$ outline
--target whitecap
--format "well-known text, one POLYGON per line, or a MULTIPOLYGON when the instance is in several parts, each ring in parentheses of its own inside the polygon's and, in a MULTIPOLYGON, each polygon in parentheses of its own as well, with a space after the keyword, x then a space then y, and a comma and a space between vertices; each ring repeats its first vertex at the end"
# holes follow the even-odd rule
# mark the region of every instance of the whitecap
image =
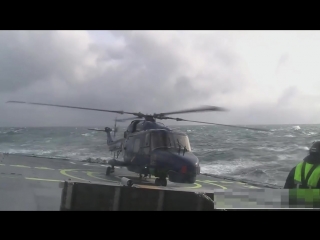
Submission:
POLYGON ((319 134, 316 132, 310 132, 305 134, 309 136, 319 134))
POLYGON ((290 135, 286 135, 283 137, 290 137, 291 138, 296 136, 290 135))
POLYGON ((298 146, 298 149, 304 150, 308 150, 310 149, 306 146, 298 146))
POLYGON ((236 159, 230 162, 227 162, 223 160, 216 161, 214 165, 205 164, 201 165, 201 172, 204 173, 208 173, 220 175, 229 174, 239 170, 245 169, 249 167, 257 167, 262 165, 263 164, 255 161, 249 160, 248 160, 240 158, 241 159, 236 159))

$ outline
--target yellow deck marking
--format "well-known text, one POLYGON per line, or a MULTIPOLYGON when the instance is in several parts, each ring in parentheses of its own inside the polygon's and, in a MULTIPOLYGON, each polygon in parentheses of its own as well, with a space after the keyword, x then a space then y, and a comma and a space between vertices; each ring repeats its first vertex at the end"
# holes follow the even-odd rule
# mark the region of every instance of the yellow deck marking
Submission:
POLYGON ((199 182, 206 183, 208 184, 217 186, 223 189, 227 189, 227 188, 218 184, 210 182, 211 181, 199 181, 198 179, 199 182))
POLYGON ((75 177, 66 173, 67 172, 71 171, 74 172, 81 170, 84 170, 82 169, 64 169, 60 170, 60 172, 61 174, 66 176, 70 178, 76 179, 88 182, 90 180, 86 180, 78 177, 75 177))
POLYGON ((27 177, 24 179, 29 180, 43 181, 56 182, 63 182, 63 180, 48 179, 34 178, 27 178, 27 177))
POLYGON ((195 183, 193 184, 196 186, 190 187, 182 187, 185 188, 191 188, 192 189, 196 188, 200 188, 203 186, 201 184, 195 183))
POLYGON ((113 182, 118 183, 118 181, 114 181, 106 179, 100 178, 96 176, 92 175, 96 172, 86 172, 88 176, 89 176, 96 179, 103 180, 109 182, 113 182))
POLYGON ((233 182, 221 181, 217 181, 205 180, 202 182, 211 183, 217 183, 232 184, 239 184, 243 185, 243 187, 249 188, 260 189, 262 188, 252 186, 247 184, 248 183, 238 182, 233 182))
POLYGON ((37 169, 48 170, 55 170, 55 169, 44 167, 33 167, 37 169))
POLYGON ((10 165, 11 167, 15 167, 28 168, 32 168, 30 166, 18 165, 10 165))
POLYGON ((201 182, 206 182, 219 183, 219 181, 205 180, 195 180, 201 182))

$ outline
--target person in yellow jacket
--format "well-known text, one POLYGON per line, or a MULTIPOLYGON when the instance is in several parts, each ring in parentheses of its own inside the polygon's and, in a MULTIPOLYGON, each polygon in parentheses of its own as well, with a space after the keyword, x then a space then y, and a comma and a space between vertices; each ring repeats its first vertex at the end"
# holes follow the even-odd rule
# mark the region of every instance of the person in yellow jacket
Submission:
POLYGON ((285 182, 284 189, 320 189, 320 141, 315 141, 312 145, 309 151, 309 155, 304 158, 302 162, 295 166, 290 172, 285 182))
POLYGON ((297 207, 320 207, 320 141, 314 142, 309 150, 309 155, 304 158, 303 161, 296 165, 290 172, 285 182, 284 189, 289 189, 289 201, 290 205, 294 205, 297 207))

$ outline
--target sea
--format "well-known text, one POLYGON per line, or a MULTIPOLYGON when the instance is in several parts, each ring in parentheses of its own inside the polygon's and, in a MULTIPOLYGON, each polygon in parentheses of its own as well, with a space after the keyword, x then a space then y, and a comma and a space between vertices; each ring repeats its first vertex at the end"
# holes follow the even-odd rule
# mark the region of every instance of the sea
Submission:
MULTIPOLYGON (((313 141, 320 140, 320 125, 274 125, 252 126, 250 127, 258 127, 269 130, 269 132, 257 131, 211 125, 195 125, 191 126, 170 126, 174 129, 188 134, 192 150, 199 159, 202 173, 211 174, 277 185, 282 187, 290 170, 308 154, 308 151, 313 141)), ((54 127, 32 128, 0 128, 0 153, 4 153, 44 157, 52 157, 75 161, 103 162, 112 158, 112 154, 108 151, 106 143, 106 133, 89 130, 87 128, 98 128, 100 127, 54 127)), ((121 138, 126 128, 121 126, 116 134, 115 138, 121 138)), ((39 157, 39 161, 44 160, 39 157)))

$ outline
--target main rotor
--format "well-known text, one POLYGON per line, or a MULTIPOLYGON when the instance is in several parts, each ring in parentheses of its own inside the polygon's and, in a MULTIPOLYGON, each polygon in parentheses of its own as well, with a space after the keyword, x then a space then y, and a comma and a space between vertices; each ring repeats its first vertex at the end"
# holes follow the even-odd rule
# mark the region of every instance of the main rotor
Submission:
POLYGON ((7 103, 29 104, 36 105, 49 106, 66 108, 86 110, 105 112, 134 115, 135 117, 132 118, 120 119, 115 120, 118 122, 122 122, 130 120, 140 119, 144 119, 147 121, 151 121, 155 123, 156 119, 163 120, 171 120, 188 122, 201 123, 206 124, 217 125, 231 127, 241 128, 260 131, 269 131, 264 129, 244 127, 242 126, 229 125, 214 123, 198 121, 189 120, 178 118, 168 117, 168 115, 176 114, 191 113, 202 112, 223 111, 227 111, 227 109, 221 107, 211 106, 203 106, 195 108, 188 109, 176 111, 161 113, 155 113, 151 115, 149 114, 144 114, 140 112, 136 113, 137 112, 130 112, 111 110, 100 109, 90 108, 79 107, 53 104, 39 103, 28 102, 16 101, 7 101, 7 103))

